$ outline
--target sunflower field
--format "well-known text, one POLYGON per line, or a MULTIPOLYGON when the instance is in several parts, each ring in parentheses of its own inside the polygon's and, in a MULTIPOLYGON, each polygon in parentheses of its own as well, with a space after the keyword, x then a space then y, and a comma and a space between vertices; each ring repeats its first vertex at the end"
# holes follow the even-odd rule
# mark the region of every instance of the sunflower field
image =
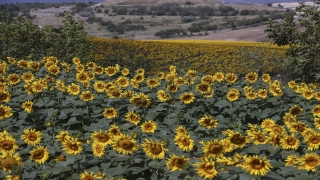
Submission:
POLYGON ((158 72, 167 71, 170 65, 175 65, 178 69, 182 69, 186 71, 189 69, 200 71, 207 74, 214 74, 215 72, 234 73, 243 75, 252 71, 259 71, 263 73, 270 73, 275 74, 281 72, 286 66, 288 62, 285 53, 289 46, 279 47, 266 42, 231 41, 215 40, 146 40, 112 39, 90 37, 89 40, 95 44, 95 52, 90 56, 100 64, 107 66, 117 64, 125 66, 132 70, 140 68, 148 69, 147 75, 156 75, 158 72))
POLYGON ((248 72, 242 76, 229 72, 218 71, 213 74, 201 73, 193 69, 183 70, 171 65, 167 70, 150 76, 144 68, 132 69, 116 64, 104 67, 92 62, 83 63, 78 57, 73 58, 70 63, 63 62, 51 55, 38 61, 19 59, 9 57, 0 63, 0 179, 16 180, 21 179, 46 179, 50 180, 75 179, 87 180, 92 179, 244 179, 318 179, 320 163, 320 90, 316 85, 290 81, 286 83, 273 79, 267 72, 259 76, 256 72, 248 72))

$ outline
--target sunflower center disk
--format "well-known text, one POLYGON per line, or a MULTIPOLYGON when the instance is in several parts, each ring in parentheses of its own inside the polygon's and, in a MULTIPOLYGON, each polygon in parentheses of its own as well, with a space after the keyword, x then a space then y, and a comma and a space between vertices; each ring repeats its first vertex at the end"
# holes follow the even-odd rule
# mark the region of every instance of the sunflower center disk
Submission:
POLYGON ((318 144, 320 142, 320 138, 318 136, 314 136, 310 138, 310 142, 313 144, 318 144))
POLYGON ((264 162, 259 160, 260 159, 254 159, 251 163, 251 164, 252 169, 260 170, 260 169, 264 168, 265 164, 264 162))
POLYGON ((98 136, 99 142, 106 142, 110 139, 109 138, 106 134, 101 134, 99 135, 98 136))
POLYGON ((6 140, 2 142, 1 145, 2 149, 7 150, 11 150, 13 147, 13 145, 11 141, 6 140))
POLYGON ((239 134, 237 134, 233 136, 230 140, 233 144, 240 145, 244 143, 245 143, 245 137, 239 134))
POLYGON ((221 152, 223 148, 222 145, 218 144, 213 144, 215 145, 211 145, 209 148, 209 152, 215 154, 220 153, 221 152))
POLYGON ((149 151, 150 149, 151 153, 157 155, 161 153, 162 151, 161 145, 157 144, 152 144, 149 146, 149 151))
POLYGON ((44 156, 44 151, 43 150, 39 150, 35 152, 34 151, 33 158, 36 159, 42 159, 44 156))
POLYGON ((118 142, 120 143, 118 143, 121 148, 126 149, 131 149, 134 145, 130 140, 126 139, 123 139, 118 142))
POLYGON ((31 132, 31 134, 30 132, 27 136, 28 140, 33 141, 37 140, 37 135, 36 134, 31 132))
POLYGON ((19 163, 16 161, 17 160, 11 157, 7 157, 3 159, 2 159, 1 163, 3 167, 8 168, 6 169, 11 169, 19 163))
POLYGON ((7 95, 4 93, 0 93, 0 101, 3 101, 7 99, 7 95))
POLYGON ((181 159, 175 159, 174 158, 173 163, 174 166, 180 168, 178 169, 182 169, 184 164, 184 161, 181 159))

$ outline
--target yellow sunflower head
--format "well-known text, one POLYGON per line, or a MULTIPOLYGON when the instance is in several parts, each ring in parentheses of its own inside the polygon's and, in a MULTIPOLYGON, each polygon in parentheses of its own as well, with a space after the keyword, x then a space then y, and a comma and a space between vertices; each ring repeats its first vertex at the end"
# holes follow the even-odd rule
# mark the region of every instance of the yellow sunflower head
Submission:
POLYGON ((142 131, 142 132, 149 133, 154 133, 157 128, 157 126, 155 122, 151 120, 147 121, 146 121, 140 126, 142 131))
POLYGON ((138 83, 142 83, 144 80, 145 79, 144 74, 137 74, 132 78, 138 83))
POLYGON ((74 57, 72 60, 72 62, 76 65, 80 64, 81 62, 81 61, 78 57, 74 57))
POLYGON ((60 68, 56 65, 50 65, 52 66, 48 67, 48 71, 50 74, 57 75, 60 73, 60 68))
POLYGON ((195 166, 197 173, 199 176, 204 178, 205 179, 211 179, 217 176, 218 174, 218 172, 215 167, 215 162, 213 160, 206 157, 200 158, 201 161, 196 163, 195 166))
POLYGON ((146 82, 149 88, 152 89, 160 85, 160 84, 159 80, 158 80, 154 78, 148 78, 146 82))
POLYGON ((130 72, 128 68, 124 68, 124 70, 123 68, 121 72, 123 76, 127 76, 130 72))
POLYGON ((197 89, 199 93, 204 94, 205 94, 211 91, 212 90, 210 84, 206 83, 200 83, 196 85, 196 89, 197 89))
POLYGON ((116 82, 119 87, 124 88, 128 86, 129 86, 130 82, 129 78, 128 78, 124 76, 121 76, 117 78, 116 82))
POLYGON ((268 83, 271 81, 271 76, 268 74, 263 74, 262 77, 261 77, 263 82, 268 83))
POLYGON ((14 85, 18 84, 21 80, 18 74, 14 73, 12 74, 10 74, 7 76, 7 80, 10 85, 14 85))
POLYGON ((136 151, 138 150, 138 146, 135 140, 129 137, 128 135, 122 134, 122 135, 114 137, 113 143, 112 145, 114 150, 120 153, 125 154, 131 154, 136 151))
POLYGON ((108 131, 100 131, 102 130, 98 131, 100 132, 94 131, 95 132, 91 134, 91 139, 92 137, 93 141, 101 144, 104 146, 110 145, 112 142, 112 137, 110 136, 108 131))
POLYGON ((72 83, 71 85, 67 86, 67 92, 72 95, 77 96, 80 92, 80 86, 76 84, 72 83))
POLYGON ((3 170, 7 172, 11 172, 14 167, 17 166, 21 166, 22 164, 22 159, 18 153, 13 154, 12 152, 2 152, 2 155, 0 157, 0 164, 3 170))
POLYGON ((140 115, 135 113, 132 111, 128 112, 125 116, 125 118, 127 121, 136 125, 138 125, 138 123, 139 123, 141 119, 140 115))
POLYGON ((20 175, 6 175, 5 178, 6 176, 6 180, 20 180, 20 175))
POLYGON ((255 72, 249 72, 251 73, 246 74, 245 78, 247 82, 252 83, 256 82, 258 78, 258 74, 255 72))
POLYGON ((26 72, 22 74, 21 77, 26 83, 28 83, 32 82, 35 78, 32 72, 26 72))
POLYGON ((122 92, 119 88, 115 86, 112 86, 108 88, 107 91, 107 95, 111 98, 120 98, 122 93, 122 92))
POLYGON ((0 137, 0 152, 14 153, 17 148, 18 148, 18 144, 17 144, 15 139, 10 136, 6 136, 4 137, 0 137))
POLYGON ((111 119, 116 118, 118 114, 117 113, 116 109, 115 109, 112 107, 108 108, 105 108, 103 113, 104 117, 108 118, 106 119, 111 119))
POLYGON ((29 61, 27 65, 30 70, 36 71, 40 69, 40 63, 36 61, 29 61))
POLYGON ((177 91, 178 90, 178 86, 175 84, 171 84, 167 86, 167 90, 172 93, 177 91))
POLYGON ((266 99, 268 94, 268 91, 265 89, 259 89, 258 92, 258 96, 263 99, 266 99))
POLYGON ((168 94, 163 90, 158 90, 157 93, 157 97, 159 101, 164 102, 170 99, 170 95, 168 94))
POLYGON ((22 68, 23 69, 27 69, 28 67, 28 61, 26 60, 19 60, 17 63, 18 67, 22 68))
POLYGON ((172 73, 168 73, 166 76, 166 81, 170 81, 173 82, 176 78, 176 74, 172 73))
POLYGON ((288 135, 283 136, 280 140, 280 143, 283 149, 287 149, 287 150, 291 149, 296 150, 298 149, 299 145, 300 144, 299 139, 297 139, 294 135, 294 134, 290 136, 288 135))
POLYGON ((76 155, 82 152, 83 149, 81 145, 83 144, 76 139, 72 137, 69 137, 67 140, 62 142, 63 148, 63 149, 67 154, 71 154, 76 155))
POLYGON ((138 106, 142 108, 147 108, 150 104, 151 102, 149 97, 143 93, 138 94, 134 95, 130 100, 130 103, 135 104, 133 105, 138 106))
POLYGON ((186 93, 188 92, 184 92, 180 97, 181 102, 183 102, 185 104, 189 104, 193 102, 194 102, 195 98, 194 94, 192 92, 186 93))
POLYGON ((164 72, 160 72, 157 74, 157 78, 160 80, 163 79, 165 75, 164 72))
POLYGON ((26 143, 29 145, 35 145, 40 143, 42 136, 41 132, 39 131, 34 130, 36 129, 25 129, 23 134, 21 135, 21 139, 26 143))
POLYGON ((15 59, 11 57, 7 57, 7 61, 11 64, 15 64, 16 62, 16 60, 15 59))
POLYGON ((244 157, 244 161, 246 161, 240 165, 242 168, 250 174, 253 175, 257 175, 264 176, 272 169, 272 165, 270 164, 270 160, 266 159, 266 157, 262 158, 260 158, 256 155, 252 156, 248 156, 244 157))
POLYGON ((299 160, 300 164, 300 169, 306 169, 304 170, 309 171, 311 170, 312 172, 316 172, 318 165, 319 167, 320 161, 320 156, 317 154, 313 152, 314 153, 307 153, 302 156, 299 160))
POLYGON ((289 110, 289 113, 294 116, 300 116, 303 111, 303 109, 299 107, 299 106, 295 104, 296 105, 292 106, 289 110))
POLYGON ((137 75, 138 74, 143 74, 141 75, 145 74, 145 70, 142 68, 140 68, 136 70, 137 75))
POLYGON ((285 160, 285 166, 294 166, 298 164, 299 162, 299 157, 296 156, 298 155, 291 154, 287 156, 285 160))
POLYGON ((112 124, 108 130, 108 134, 112 136, 110 137, 121 136, 122 134, 120 128, 114 124, 112 124))
POLYGON ((8 118, 12 116, 13 115, 12 110, 12 108, 8 106, 3 106, 5 105, 0 104, 0 120, 8 118))
POLYGON ((210 75, 205 75, 201 78, 201 82, 204 83, 206 83, 212 85, 213 84, 215 79, 214 76, 210 75))
POLYGON ((176 128, 176 135, 188 135, 188 133, 185 127, 184 126, 180 126, 176 128))
POLYGON ((9 102, 11 99, 11 94, 7 91, 0 90, 0 102, 5 103, 9 102))
POLYGON ((312 113, 314 117, 320 117, 320 105, 315 105, 312 110, 312 113))
POLYGON ((221 72, 216 72, 214 75, 214 79, 219 82, 222 82, 225 78, 224 74, 221 72))
POLYGON ((164 147, 165 145, 165 143, 164 142, 160 142, 156 141, 155 142, 151 140, 145 139, 145 142, 141 144, 143 150, 148 157, 154 159, 163 159, 165 156, 165 151, 167 151, 169 150, 164 147))
POLYGON ((41 164, 45 163, 49 157, 49 153, 46 147, 42 146, 38 146, 40 147, 34 148, 34 149, 30 151, 30 159, 35 161, 36 163, 41 164))
POLYGON ((207 115, 206 115, 202 117, 201 117, 198 122, 200 125, 206 127, 206 129, 217 128, 218 123, 217 120, 213 119, 211 116, 207 115))
POLYGON ((25 109, 23 110, 29 113, 32 111, 33 106, 33 102, 29 100, 28 100, 22 104, 22 108, 25 109))
POLYGON ((183 156, 176 156, 175 154, 171 154, 169 158, 168 158, 166 162, 167 168, 171 170, 172 171, 179 170, 183 170, 187 164, 188 162, 189 164, 189 158, 187 158, 183 156))
POLYGON ((184 151, 191 151, 193 149, 194 145, 194 141, 195 140, 191 139, 190 135, 176 135, 174 140, 176 145, 179 146, 177 147, 184 151))
POLYGON ((105 92, 106 88, 106 83, 103 81, 97 80, 99 81, 95 81, 93 86, 95 90, 99 93, 105 92))
POLYGON ((229 91, 226 96, 228 100, 228 101, 232 102, 238 100, 239 98, 239 93, 238 93, 234 91, 229 90, 229 91))
POLYGON ((95 156, 100 158, 101 157, 105 154, 105 146, 101 143, 97 142, 93 142, 95 143, 92 143, 92 149, 93 153, 95 156))
POLYGON ((85 91, 81 93, 80 98, 81 100, 85 102, 92 101, 94 98, 94 94, 93 94, 89 91, 85 91))
POLYGON ((56 162, 66 161, 66 156, 62 155, 61 155, 56 158, 55 159, 56 162))
POLYGON ((227 83, 231 83, 231 84, 235 83, 238 78, 238 76, 237 76, 233 73, 227 73, 225 79, 227 83))
POLYGON ((89 172, 85 171, 84 172, 79 174, 80 176, 80 180, 94 180, 95 176, 94 178, 94 173, 93 172, 87 173, 89 172))
POLYGON ((210 158, 216 158, 223 155, 224 152, 225 154, 225 149, 224 144, 220 142, 216 139, 212 141, 202 142, 204 141, 199 142, 203 145, 203 150, 205 157, 210 158))

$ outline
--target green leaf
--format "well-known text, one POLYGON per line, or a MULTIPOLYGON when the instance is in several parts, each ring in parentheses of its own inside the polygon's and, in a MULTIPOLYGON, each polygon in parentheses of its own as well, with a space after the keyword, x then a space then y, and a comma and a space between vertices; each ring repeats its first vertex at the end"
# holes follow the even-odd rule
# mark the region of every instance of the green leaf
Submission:
POLYGON ((267 178, 268 177, 278 180, 285 180, 287 179, 273 172, 268 172, 267 174, 267 178))
POLYGON ((260 153, 260 149, 256 146, 252 145, 253 146, 250 146, 245 150, 247 154, 248 153, 259 154, 260 153))
POLYGON ((131 157, 128 155, 124 154, 120 154, 118 155, 114 155, 116 156, 112 157, 111 161, 113 162, 118 161, 125 161, 129 159, 131 157))
POLYGON ((34 179, 35 179, 35 178, 37 175, 37 171, 33 170, 35 171, 28 172, 24 174, 23 173, 23 178, 34 179))
POLYGON ((123 171, 122 166, 117 166, 119 167, 112 168, 108 168, 105 172, 109 177, 120 175, 124 172, 123 171))
POLYGON ((76 161, 76 157, 73 155, 71 155, 67 154, 66 156, 66 160, 68 164, 72 164, 76 161))
POLYGON ((223 108, 224 107, 231 107, 231 103, 229 101, 222 99, 224 100, 220 100, 213 105, 220 108, 219 109, 223 108))
POLYGON ((159 169, 164 166, 166 165, 165 160, 162 160, 159 162, 155 160, 151 161, 149 164, 148 162, 148 167, 154 168, 155 169, 159 169))
POLYGON ((164 118, 164 123, 166 123, 168 125, 173 125, 177 122, 179 117, 178 116, 176 113, 172 113, 168 115, 164 118))
POLYGON ((66 125, 70 125, 79 123, 81 122, 77 120, 76 117, 71 117, 73 118, 70 118, 66 124, 66 125))

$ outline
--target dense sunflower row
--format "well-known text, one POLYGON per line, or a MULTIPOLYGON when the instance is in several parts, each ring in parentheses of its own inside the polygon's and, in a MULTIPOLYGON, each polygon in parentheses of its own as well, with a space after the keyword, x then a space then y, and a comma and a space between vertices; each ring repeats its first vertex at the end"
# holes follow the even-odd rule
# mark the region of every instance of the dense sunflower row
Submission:
POLYGON ((104 179, 123 178, 134 179, 138 177, 157 178, 170 177, 175 179, 189 177, 201 177, 205 179, 238 177, 257 178, 264 176, 271 178, 282 179, 290 177, 300 178, 305 176, 318 177, 320 162, 319 150, 320 146, 320 89, 313 84, 297 83, 293 81, 286 83, 271 78, 269 74, 263 74, 260 78, 256 72, 247 72, 243 78, 233 73, 216 72, 212 75, 199 73, 192 69, 183 74, 174 66, 170 66, 168 73, 160 72, 154 76, 146 76, 145 70, 140 68, 133 72, 126 68, 118 65, 103 67, 93 62, 82 64, 80 58, 74 58, 71 64, 60 62, 56 57, 44 57, 41 61, 19 60, 9 57, 0 66, 0 158, 1 178, 14 179, 59 179, 67 177, 78 179, 104 179))
POLYGON ((286 47, 280 47, 268 44, 269 43, 220 41, 206 40, 187 40, 181 41, 177 40, 147 41, 138 41, 123 39, 112 39, 90 38, 97 46, 96 54, 94 56, 95 59, 101 62, 109 62, 111 65, 116 63, 120 64, 124 64, 131 69, 136 69, 142 66, 151 70, 148 75, 155 75, 154 72, 167 71, 172 64, 183 70, 193 69, 204 73, 211 74, 219 71, 225 73, 230 72, 238 74, 244 74, 253 71, 259 70, 266 73, 276 72, 282 69, 286 62, 285 53, 286 47), (250 55, 250 54, 253 49, 257 50, 255 55, 250 55))

